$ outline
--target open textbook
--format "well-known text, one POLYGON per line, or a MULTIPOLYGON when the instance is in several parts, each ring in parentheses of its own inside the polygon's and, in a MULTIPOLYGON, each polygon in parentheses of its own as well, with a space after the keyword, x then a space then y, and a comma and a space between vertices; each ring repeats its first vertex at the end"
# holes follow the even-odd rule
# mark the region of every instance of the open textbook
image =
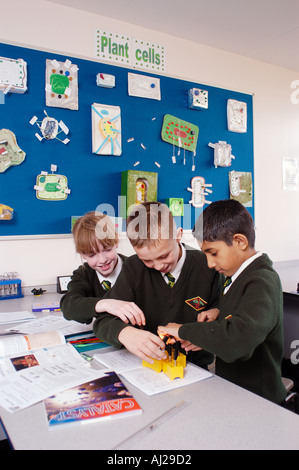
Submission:
POLYGON ((71 344, 67 344, 63 334, 60 330, 56 331, 26 335, 16 335, 0 337, 0 406, 10 412, 18 411, 34 404, 54 394, 84 382, 98 378, 99 372, 91 367, 82 357, 71 344))
POLYGON ((80 363, 85 366, 86 362, 82 357, 70 344, 66 344, 66 338, 60 330, 41 333, 37 333, 26 335, 19 334, 0 337, 0 378, 5 377, 9 375, 22 370, 40 365, 45 366, 57 363, 80 363))
POLYGON ((25 369, 16 373, 0 379, 0 406, 12 413, 28 407, 52 395, 77 385, 81 383, 93 380, 97 378, 99 371, 88 366, 86 361, 85 365, 76 362, 68 363, 57 362, 46 366, 37 366, 25 369))
MULTIPOLYGON (((29 337, 33 337, 34 334, 39 335, 46 333, 53 336, 53 332, 59 331, 60 339, 64 342, 70 343, 80 353, 96 349, 108 348, 110 345, 101 340, 95 336, 92 330, 92 325, 87 325, 74 321, 70 321, 60 316, 49 315, 44 317, 29 321, 6 329, 6 333, 0 335, 0 357, 1 355, 1 339, 6 336, 6 343, 7 345, 11 344, 13 346, 15 341, 13 336, 9 336, 9 334, 23 334, 24 338, 29 337), (66 341, 62 340, 64 336, 66 341)), ((15 336, 16 340, 22 344, 25 341, 15 336)), ((41 336, 42 343, 47 336, 41 336)), ((45 347, 43 343, 41 347, 45 347)), ((1 368, 0 370, 0 378, 1 376, 1 368)), ((40 336, 36 336, 37 339, 40 336)))
POLYGON ((122 376, 132 384, 148 395, 153 395, 191 384, 205 379, 213 377, 212 373, 191 363, 187 363, 184 373, 184 378, 180 378, 172 380, 162 372, 158 373, 151 369, 142 366, 142 360, 125 349, 122 349, 100 354, 96 354, 92 357, 107 368, 115 371, 122 376))

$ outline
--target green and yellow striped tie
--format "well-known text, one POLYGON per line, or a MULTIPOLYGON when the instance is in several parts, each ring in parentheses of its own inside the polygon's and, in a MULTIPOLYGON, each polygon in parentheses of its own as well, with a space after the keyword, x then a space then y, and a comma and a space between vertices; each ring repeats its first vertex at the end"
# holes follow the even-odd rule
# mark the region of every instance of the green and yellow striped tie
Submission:
POLYGON ((102 281, 102 284, 105 290, 108 291, 111 289, 111 282, 106 280, 102 281))
POLYGON ((226 277, 226 279, 223 285, 223 294, 224 292, 224 291, 226 288, 227 287, 232 283, 232 280, 230 276, 226 277))
POLYGON ((170 272, 166 273, 165 275, 168 279, 168 286, 172 288, 173 287, 175 283, 175 279, 170 273, 170 272))

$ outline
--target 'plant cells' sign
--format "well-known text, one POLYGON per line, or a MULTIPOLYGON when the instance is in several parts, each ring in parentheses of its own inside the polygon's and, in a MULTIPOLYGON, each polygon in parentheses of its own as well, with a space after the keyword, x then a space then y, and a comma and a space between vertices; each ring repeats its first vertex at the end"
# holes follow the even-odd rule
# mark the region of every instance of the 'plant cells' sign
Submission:
POLYGON ((149 41, 140 40, 123 35, 109 32, 98 29, 97 28, 95 36, 95 53, 96 57, 106 61, 117 63, 121 65, 128 65, 150 71, 165 71, 165 49, 163 46, 155 44, 149 41))

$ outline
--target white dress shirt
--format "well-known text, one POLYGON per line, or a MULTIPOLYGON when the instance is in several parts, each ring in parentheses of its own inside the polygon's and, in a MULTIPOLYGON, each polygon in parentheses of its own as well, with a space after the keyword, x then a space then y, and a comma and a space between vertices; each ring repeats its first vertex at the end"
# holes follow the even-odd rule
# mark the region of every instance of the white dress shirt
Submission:
POLYGON ((101 284, 105 280, 109 281, 111 284, 111 288, 114 285, 121 271, 123 262, 119 255, 118 256, 118 261, 116 266, 113 272, 108 276, 103 276, 102 274, 97 271, 97 275, 101 284))
POLYGON ((239 268, 234 274, 235 275, 231 276, 231 280, 232 282, 225 288, 223 293, 225 294, 230 288, 233 283, 236 279, 246 267, 250 265, 255 259, 262 255, 262 253, 261 252, 257 252, 257 253, 249 258, 244 262, 242 264, 239 268))
MULTIPOLYGON (((175 284, 178 279, 180 275, 181 271, 185 261, 186 255, 186 250, 184 246, 180 243, 180 245, 182 252, 181 256, 177 264, 174 269, 170 274, 175 278, 175 284)), ((161 274, 168 285, 169 280, 166 275, 165 273, 161 273, 161 274)))

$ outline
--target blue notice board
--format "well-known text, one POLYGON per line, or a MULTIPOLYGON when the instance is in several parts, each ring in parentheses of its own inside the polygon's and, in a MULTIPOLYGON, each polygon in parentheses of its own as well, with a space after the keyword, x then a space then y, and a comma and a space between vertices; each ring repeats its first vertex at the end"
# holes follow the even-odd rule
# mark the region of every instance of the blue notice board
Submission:
MULTIPOLYGON (((1 44, 0 57, 25 60, 27 64, 27 90, 24 94, 9 93, 0 100, 0 129, 9 129, 16 135, 17 143, 26 153, 26 159, 19 165, 10 167, 0 174, 0 203, 14 208, 13 220, 0 220, 0 236, 71 234, 71 217, 82 215, 99 207, 113 207, 114 214, 107 210, 110 215, 120 216, 119 199, 121 192, 121 173, 127 170, 154 172, 158 173, 158 186, 157 199, 162 202, 169 198, 183 198, 186 207, 185 216, 178 222, 186 229, 192 228, 197 217, 202 210, 189 204, 192 195, 190 191, 192 177, 201 176, 211 185, 213 193, 206 197, 212 201, 230 198, 229 171, 250 172, 254 181, 252 95, 200 84, 200 77, 198 83, 164 76, 152 75, 146 71, 135 70, 38 50, 1 44), (61 61, 69 60, 78 66, 78 87, 79 109, 73 110, 46 106, 45 91, 46 59, 61 61), (121 133, 122 151, 120 156, 92 154, 92 130, 91 107, 93 103, 119 107, 121 112, 121 133), (194 159, 195 171, 192 171, 193 153, 182 149, 178 156, 178 148, 165 142, 161 136, 163 118, 168 114, 198 126, 198 139, 194 159), (51 164, 57 165, 57 173, 67 177, 70 193, 65 200, 41 200, 37 198, 35 188, 37 176, 43 171, 51 173, 51 164), (29 122, 34 115, 43 120, 44 111, 58 121, 62 120, 69 129, 70 142, 66 145, 55 139, 39 141, 34 134, 40 130, 29 122), (160 78, 161 100, 130 96, 128 92, 128 72, 160 78), (230 98, 247 104, 247 133, 229 132, 227 122, 227 102, 230 98), (214 150, 207 144, 225 141, 231 145, 234 158, 230 167, 214 167, 214 150), (208 90, 208 110, 197 110, 188 108, 188 90, 194 88, 208 90), (110 88, 99 87, 95 81, 98 73, 114 75, 116 87, 110 88), (176 163, 171 159, 175 151, 176 163)), ((252 190, 252 207, 247 208, 254 218, 254 203, 252 190)))

